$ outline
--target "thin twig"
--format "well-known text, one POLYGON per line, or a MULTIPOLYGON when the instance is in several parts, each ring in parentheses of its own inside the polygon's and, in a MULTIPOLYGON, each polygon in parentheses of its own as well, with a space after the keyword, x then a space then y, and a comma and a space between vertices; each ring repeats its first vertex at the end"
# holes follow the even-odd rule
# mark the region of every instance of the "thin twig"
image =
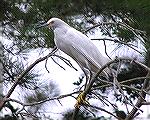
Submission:
POLYGON ((57 57, 61 59, 63 61, 69 66, 75 70, 78 71, 71 63, 69 60, 61 56, 54 54, 56 55, 51 55, 57 57))
POLYGON ((58 63, 52 56, 51 58, 54 62, 56 64, 61 68, 64 70, 66 69, 58 63))
POLYGON ((122 81, 119 83, 122 84, 127 83, 135 81, 148 79, 150 80, 150 77, 138 77, 134 78, 122 81))
POLYGON ((48 57, 45 62, 45 69, 46 69, 49 74, 50 72, 47 67, 47 65, 48 57))
POLYGON ((112 41, 116 43, 119 43, 125 45, 134 50, 140 54, 142 55, 143 53, 134 48, 135 47, 138 47, 136 46, 135 45, 123 42, 116 39, 102 38, 98 38, 96 39, 90 39, 93 40, 100 40, 107 41, 105 40, 110 41, 112 41), (132 46, 133 46, 133 47, 132 47, 132 46))
MULTIPOLYGON (((140 31, 142 30, 135 29, 125 23, 119 22, 102 22, 104 23, 100 23, 93 26, 89 28, 85 31, 83 32, 86 33, 91 30, 95 28, 100 26, 111 25, 120 26, 125 28, 129 30, 140 40, 141 40, 141 36, 140 38, 139 35, 136 33, 142 33, 146 34, 146 32, 144 31, 140 31)), ((143 39, 142 40, 143 42, 143 39)))
POLYGON ((105 53, 108 57, 108 58, 112 60, 110 56, 109 56, 107 52, 107 49, 106 44, 104 39, 103 41, 105 49, 105 53))
POLYGON ((124 42, 117 39, 111 38, 113 39, 109 38, 95 38, 90 40, 97 40, 102 41, 100 40, 105 41, 111 41, 115 43, 120 43, 126 45, 133 46, 134 47, 138 47, 136 45, 124 42))
POLYGON ((100 107, 92 105, 87 104, 83 104, 86 106, 99 110, 105 112, 114 117, 118 119, 119 118, 115 115, 111 113, 113 112, 110 112, 100 107))
POLYGON ((73 92, 68 94, 61 95, 56 97, 48 98, 44 100, 36 102, 30 103, 24 103, 18 100, 13 99, 9 98, 5 99, 6 102, 11 101, 11 102, 15 102, 25 107, 28 106, 33 106, 44 103, 49 101, 62 99, 63 98, 74 95, 75 94, 77 94, 81 91, 75 91, 77 92, 73 92))

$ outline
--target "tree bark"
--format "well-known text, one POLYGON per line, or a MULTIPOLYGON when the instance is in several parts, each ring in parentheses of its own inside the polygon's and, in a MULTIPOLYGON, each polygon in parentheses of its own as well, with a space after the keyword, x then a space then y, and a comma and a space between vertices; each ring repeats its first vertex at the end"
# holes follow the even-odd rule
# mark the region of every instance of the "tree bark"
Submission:
MULTIPOLYGON (((3 59, 3 50, 1 41, 2 39, 2 30, 1 21, 0 24, 0 102, 3 98, 3 67, 2 63, 3 59)), ((0 112, 0 116, 4 113, 0 112)))

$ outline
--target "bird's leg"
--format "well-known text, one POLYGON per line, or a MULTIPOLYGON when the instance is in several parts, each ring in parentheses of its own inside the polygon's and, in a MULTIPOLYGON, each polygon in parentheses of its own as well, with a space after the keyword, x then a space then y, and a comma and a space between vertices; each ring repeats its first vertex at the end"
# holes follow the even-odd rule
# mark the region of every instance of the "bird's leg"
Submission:
MULTIPOLYGON (((75 103, 75 108, 79 108, 82 104, 89 104, 89 102, 85 99, 86 97, 86 95, 84 91, 82 92, 78 95, 76 105, 75 103)), ((87 72, 87 70, 83 70, 85 74, 86 78, 86 81, 84 90, 85 90, 92 77, 92 72, 88 70, 87 72)))
POLYGON ((89 102, 85 99, 86 97, 86 95, 84 91, 82 92, 78 95, 76 105, 75 103, 75 108, 79 108, 82 104, 89 104, 89 102))
POLYGON ((86 79, 84 90, 85 90, 89 81, 90 76, 89 75, 85 75, 86 79))
POLYGON ((86 79, 84 90, 85 90, 87 86, 90 82, 90 81, 92 78, 92 72, 89 70, 83 70, 85 75, 86 79))
POLYGON ((82 92, 78 95, 76 105, 75 103, 75 108, 79 108, 84 101, 85 97, 84 91, 82 92))
POLYGON ((93 76, 93 75, 92 71, 89 70, 89 84, 91 80, 93 76))

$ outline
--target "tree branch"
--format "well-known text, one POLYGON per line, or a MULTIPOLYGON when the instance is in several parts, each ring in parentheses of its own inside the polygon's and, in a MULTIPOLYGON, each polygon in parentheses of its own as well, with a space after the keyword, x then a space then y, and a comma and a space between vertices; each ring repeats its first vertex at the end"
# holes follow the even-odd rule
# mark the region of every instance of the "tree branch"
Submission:
POLYGON ((44 100, 38 102, 28 103, 24 103, 18 100, 13 99, 9 98, 5 99, 6 102, 11 101, 11 102, 15 102, 23 106, 24 107, 29 106, 33 106, 47 102, 53 100, 58 100, 66 97, 71 96, 75 94, 77 94, 81 91, 75 91, 77 92, 73 92, 68 94, 61 95, 56 97, 50 98, 48 98, 44 100))
POLYGON ((86 104, 86 106, 97 109, 101 111, 105 112, 114 117, 118 119, 119 119, 119 118, 110 112, 100 107, 92 105, 86 104))
POLYGON ((27 73, 36 65, 42 61, 43 61, 54 54, 56 50, 56 48, 54 48, 51 53, 50 53, 44 57, 38 59, 28 67, 27 66, 26 70, 23 71, 16 79, 14 83, 8 92, 3 99, 3 100, 0 101, 0 110, 1 110, 6 102, 6 99, 10 97, 10 96, 13 92, 18 84, 27 73))
MULTIPOLYGON (((69 60, 61 56, 57 55, 53 55, 54 57, 58 57, 60 59, 66 64, 75 70, 78 71, 71 63, 69 60)), ((65 70, 65 68, 64 68, 55 61, 54 60, 55 63, 65 70)))
POLYGON ((107 51, 107 47, 104 39, 103 41, 105 49, 105 53, 108 57, 111 61, 112 60, 110 56, 108 55, 107 51))
MULTIPOLYGON (((120 61, 124 60, 128 60, 134 62, 139 65, 141 66, 148 71, 150 71, 150 68, 143 64, 139 62, 129 58, 117 58, 114 60, 112 60, 103 66, 101 68, 96 74, 90 81, 90 82, 85 89, 84 92, 83 96, 82 96, 84 100, 86 97, 86 96, 90 91, 94 82, 95 82, 95 80, 104 69, 114 63, 120 62, 120 61)), ((76 107, 74 113, 72 117, 72 120, 76 120, 76 115, 78 114, 79 108, 78 106, 77 109, 76 107)), ((139 110, 138 107, 139 109, 139 107, 135 105, 134 108, 134 109, 139 110)), ((144 93, 145 94, 144 90, 142 93, 144 93)), ((145 88, 144 86, 143 89, 145 88)), ((149 77, 148 75, 147 77, 149 77)), ((127 120, 129 120, 128 118, 127 120)))
POLYGON ((146 34, 146 32, 144 31, 139 30, 134 28, 130 26, 125 23, 119 22, 102 22, 104 23, 99 23, 89 28, 85 31, 83 32, 86 33, 91 30, 97 27, 102 26, 109 25, 120 26, 125 28, 129 30, 140 40, 142 41, 144 40, 140 37, 139 36, 138 34, 141 33, 146 34), (141 39, 142 39, 143 40, 141 40, 141 39))
POLYGON ((107 41, 105 40, 110 41, 112 41, 116 43, 119 43, 125 45, 139 53, 141 54, 143 53, 134 48, 134 47, 138 47, 132 44, 126 43, 116 39, 102 38, 97 38, 95 39, 90 39, 93 40, 100 40, 107 41))
MULTIPOLYGON (((146 96, 146 93, 142 90, 146 89, 149 84, 149 80, 147 79, 145 79, 143 85, 141 93, 140 91, 140 96, 139 96, 134 108, 133 108, 129 114, 128 114, 126 119, 124 120, 132 120, 133 119, 135 115, 138 110, 137 108, 140 108, 142 106, 142 102, 144 102, 143 98, 147 97, 146 96)), ((150 75, 150 71, 148 67, 144 65, 141 64, 141 66, 142 66, 148 69, 148 72, 147 77, 149 77, 150 75)))

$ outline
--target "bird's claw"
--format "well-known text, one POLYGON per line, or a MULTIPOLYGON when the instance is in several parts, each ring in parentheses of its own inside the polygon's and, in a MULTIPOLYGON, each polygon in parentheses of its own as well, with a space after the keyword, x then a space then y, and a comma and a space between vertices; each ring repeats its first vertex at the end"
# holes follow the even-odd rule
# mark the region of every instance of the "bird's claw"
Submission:
POLYGON ((82 94, 81 92, 77 98, 77 101, 75 105, 75 108, 79 108, 82 104, 89 104, 89 103, 85 98, 85 93, 83 91, 82 94))

